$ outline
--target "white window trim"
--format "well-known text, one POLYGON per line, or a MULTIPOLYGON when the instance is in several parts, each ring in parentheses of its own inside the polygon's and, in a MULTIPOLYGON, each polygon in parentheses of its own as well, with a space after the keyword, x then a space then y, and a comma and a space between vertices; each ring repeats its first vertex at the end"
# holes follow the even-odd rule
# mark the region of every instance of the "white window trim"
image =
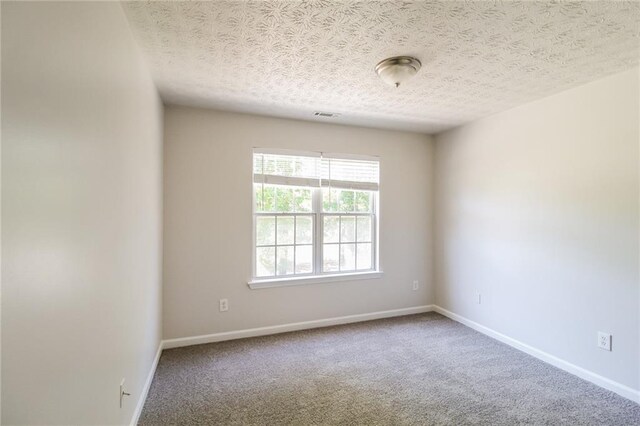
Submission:
POLYGON ((297 276, 276 278, 274 279, 255 279, 248 282, 248 286, 252 289, 258 289, 278 287, 306 285, 322 283, 327 283, 345 281, 349 281, 373 279, 378 279, 383 277, 383 271, 366 271, 364 272, 360 272, 333 274, 306 276, 297 276))

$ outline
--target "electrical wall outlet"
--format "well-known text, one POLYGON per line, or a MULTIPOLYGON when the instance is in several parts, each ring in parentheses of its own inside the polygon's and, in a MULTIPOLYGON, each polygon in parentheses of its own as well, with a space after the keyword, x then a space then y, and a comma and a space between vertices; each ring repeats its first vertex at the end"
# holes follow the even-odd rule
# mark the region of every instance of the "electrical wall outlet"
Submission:
POLYGON ((413 282, 412 289, 415 290, 413 291, 418 290, 419 286, 419 282, 418 280, 414 280, 413 282))
POLYGON ((476 298, 477 304, 481 304, 482 302, 482 297, 481 293, 477 292, 479 293, 476 293, 476 298))
POLYGON ((604 350, 611 351, 612 349, 612 335, 608 333, 602 332, 598 332, 598 338, 597 343, 598 347, 604 350))
POLYGON ((229 308, 228 303, 228 299, 220 299, 219 302, 219 310, 220 312, 224 312, 228 311, 229 308))

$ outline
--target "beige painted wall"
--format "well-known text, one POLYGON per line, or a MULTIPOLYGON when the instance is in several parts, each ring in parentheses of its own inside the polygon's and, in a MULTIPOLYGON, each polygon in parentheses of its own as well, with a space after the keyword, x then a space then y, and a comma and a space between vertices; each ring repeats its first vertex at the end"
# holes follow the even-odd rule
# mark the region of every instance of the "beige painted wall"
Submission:
POLYGON ((180 107, 165 107, 164 205, 164 337, 174 338, 424 305, 433 302, 431 279, 432 155, 431 137, 422 135, 262 117, 180 107), (252 147, 280 148, 375 155, 381 158, 380 256, 384 277, 379 279, 252 290, 246 284, 251 277, 252 229, 252 147), (218 312, 219 298, 229 298, 229 312, 218 312), (419 291, 413 291, 411 287, 414 278, 420 281, 419 291))
POLYGON ((162 105, 133 41, 119 3, 2 3, 2 376, 2 424, 129 424, 161 339, 161 205, 162 105), (121 378, 131 395, 120 410, 118 392, 121 378))
POLYGON ((637 68, 486 118, 436 137, 436 203, 437 207, 436 290, 437 303, 445 308, 520 341, 632 388, 640 389, 640 369, 639 182, 639 72, 637 68), (606 352, 596 346, 597 330, 613 333, 613 352, 606 352), (482 304, 476 302, 476 292, 482 293, 482 304))

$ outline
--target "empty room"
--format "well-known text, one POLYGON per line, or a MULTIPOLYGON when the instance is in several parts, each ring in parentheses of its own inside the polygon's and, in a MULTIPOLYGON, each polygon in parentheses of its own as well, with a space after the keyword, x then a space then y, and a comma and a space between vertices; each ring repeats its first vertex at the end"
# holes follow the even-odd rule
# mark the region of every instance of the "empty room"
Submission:
POLYGON ((472 1, 232 0, 208 1, 0 2, 1 48, 1 174, 0 423, 12 425, 640 425, 640 1, 472 1))

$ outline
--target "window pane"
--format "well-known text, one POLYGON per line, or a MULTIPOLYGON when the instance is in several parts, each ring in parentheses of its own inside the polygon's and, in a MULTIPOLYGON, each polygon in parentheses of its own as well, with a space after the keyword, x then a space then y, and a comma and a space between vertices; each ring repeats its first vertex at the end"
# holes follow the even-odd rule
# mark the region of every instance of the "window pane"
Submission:
POLYGON ((340 244, 340 271, 351 270, 355 270, 355 244, 340 244))
POLYGON ((355 191, 355 206, 357 212, 371 212, 371 193, 366 191, 355 191))
POLYGON ((256 216, 256 245, 275 245, 275 216, 256 216))
POLYGON ((367 270, 372 268, 371 243, 365 243, 363 244, 357 244, 357 270, 367 270))
POLYGON ((339 241, 339 216, 325 216, 324 219, 323 231, 324 233, 324 243, 335 242, 339 241))
POLYGON ((312 191, 309 189, 294 189, 294 206, 296 212, 312 212, 312 191))
POLYGON ((286 275, 293 274, 294 270, 294 255, 293 246, 288 246, 284 247, 277 247, 277 275, 286 275))
POLYGON ((277 245, 294 244, 294 217, 288 216, 282 216, 277 218, 277 245))
POLYGON ((282 188, 278 187, 276 190, 276 211, 281 212, 294 212, 293 188, 282 188))
POLYGON ((256 249, 256 277, 275 276, 275 247, 261 247, 256 249))
POLYGON ((355 242, 355 217, 341 216, 341 242, 355 242))
POLYGON ((344 212, 349 213, 358 211, 359 212, 369 212, 371 209, 371 193, 367 191, 358 191, 330 188, 322 188, 323 208, 323 212, 344 212))
POLYGON ((255 208, 257 212, 270 212, 274 211, 275 206, 274 202, 275 192, 275 187, 266 185, 258 184, 254 184, 255 192, 255 198, 256 204, 255 208))
POLYGON ((263 189, 261 185, 254 185, 255 211, 263 211, 263 189))
POLYGON ((355 201, 354 192, 350 190, 341 190, 340 193, 339 210, 342 212, 353 212, 355 209, 355 201))
POLYGON ((358 242, 371 242, 371 217, 367 216, 362 216, 357 218, 357 238, 358 242))
POLYGON ((296 261, 295 269, 295 273, 299 274, 304 273, 309 273, 313 272, 313 253, 312 246, 298 246, 294 249, 296 250, 296 254, 295 263, 296 261))
POLYGON ((312 217, 306 216, 297 216, 296 219, 296 244, 313 244, 313 222, 312 217))
POLYGON ((339 271, 339 244, 325 244, 323 247, 323 271, 327 272, 332 271, 339 271))
POLYGON ((326 188, 322 188, 323 210, 325 212, 338 212, 339 194, 339 190, 326 188))

